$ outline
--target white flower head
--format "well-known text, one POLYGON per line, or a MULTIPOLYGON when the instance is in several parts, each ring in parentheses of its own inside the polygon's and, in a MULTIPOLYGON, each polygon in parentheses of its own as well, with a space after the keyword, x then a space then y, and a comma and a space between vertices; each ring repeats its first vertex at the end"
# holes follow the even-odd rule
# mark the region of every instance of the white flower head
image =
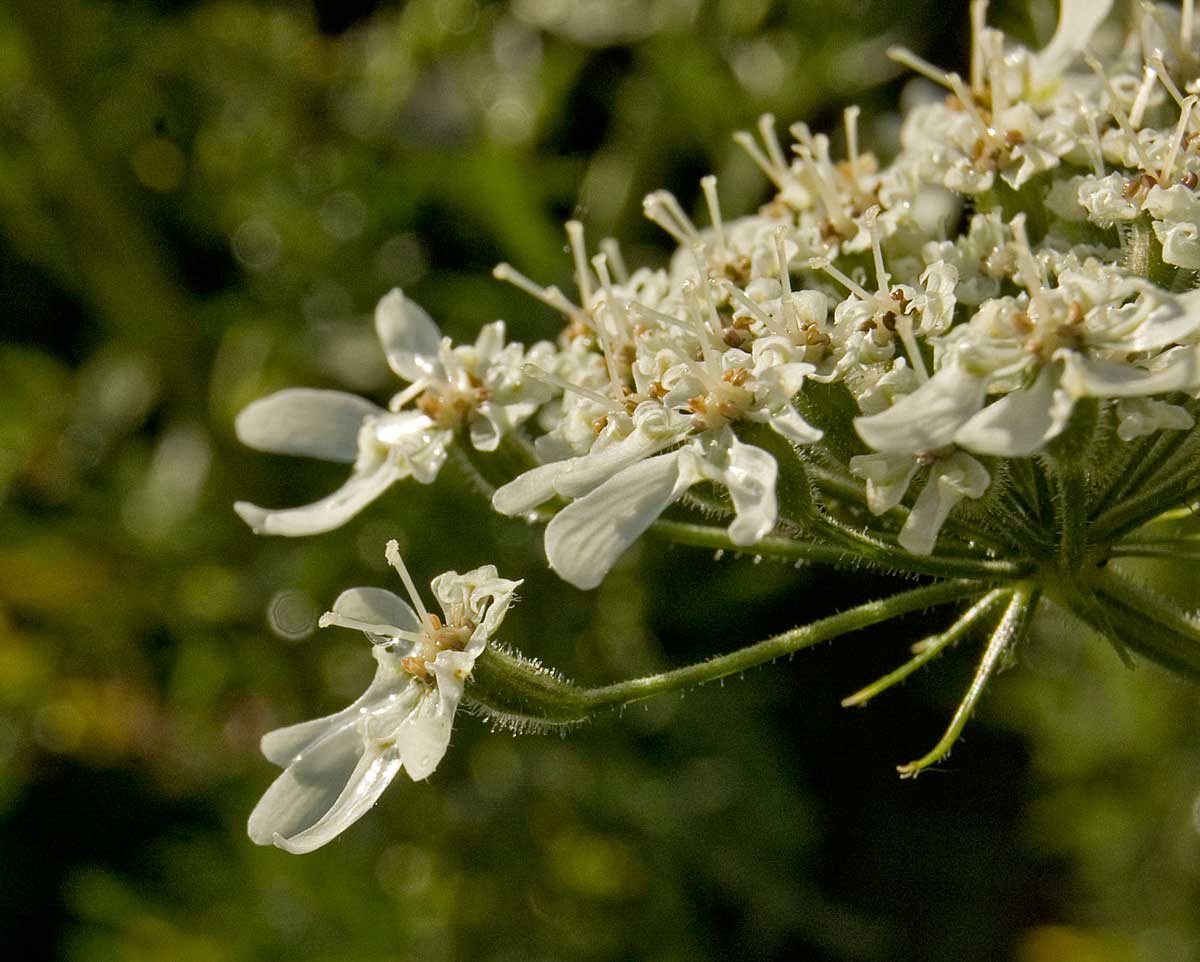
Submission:
POLYGON ((442 618, 426 610, 393 541, 387 545, 387 557, 404 582, 412 605, 385 589, 365 587, 344 591, 320 623, 360 629, 370 638, 378 668, 367 691, 349 707, 333 715, 272 731, 262 738, 263 755, 284 769, 249 816, 248 833, 257 844, 271 844, 298 855, 325 845, 368 811, 402 768, 415 781, 429 777, 448 748, 453 718, 475 662, 500 626, 520 583, 499 578, 495 566, 487 565, 462 574, 451 572, 438 576, 431 584, 444 612, 442 618))

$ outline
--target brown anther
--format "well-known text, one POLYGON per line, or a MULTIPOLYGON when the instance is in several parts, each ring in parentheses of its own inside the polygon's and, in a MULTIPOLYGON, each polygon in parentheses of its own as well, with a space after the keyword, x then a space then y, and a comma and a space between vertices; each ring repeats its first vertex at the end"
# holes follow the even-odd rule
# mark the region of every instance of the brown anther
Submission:
POLYGON ((439 616, 434 613, 429 613, 429 618, 433 628, 436 631, 443 628, 443 624, 439 616))
POLYGON ((650 386, 647 391, 648 396, 654 400, 659 400, 666 396, 667 391, 660 381, 655 381, 650 386))
POLYGON ((723 342, 728 346, 732 348, 740 348, 747 339, 747 336, 740 330, 731 327, 725 329, 722 336, 723 342))
POLYGON ((819 222, 819 232, 822 240, 829 242, 837 241, 842 239, 841 233, 831 220, 826 219, 819 222))
POLYGON ((414 406, 432 420, 438 421, 443 408, 442 400, 436 395, 431 392, 427 391, 418 396, 414 406))
POLYGON ((1010 150, 1017 146, 1022 145, 1025 141, 1025 135, 1019 130, 1009 130, 1005 133, 1004 140, 1005 147, 1010 150))
POLYGON ((731 323, 732 327, 738 330, 749 330, 753 324, 754 320, 751 316, 743 315, 734 318, 731 323))
POLYGON ((896 328, 896 323, 897 317, 895 313, 891 311, 887 311, 878 318, 878 324, 884 329, 890 332, 894 332, 896 328))
POLYGON ((688 399, 688 407, 693 413, 698 415, 707 413, 707 398, 702 395, 688 399))
POLYGON ((608 423, 608 415, 603 415, 592 422, 592 427, 594 434, 599 435, 604 430, 608 423))
POLYGON ((582 338, 589 338, 593 335, 591 328, 577 318, 563 328, 563 337, 569 341, 573 341, 582 338))
POLYGON ((724 372, 722 376, 722 380, 739 387, 745 384, 750 379, 750 372, 743 368, 732 368, 724 372))
POLYGON ((1010 323, 1014 330, 1018 335, 1025 336, 1029 335, 1035 330, 1035 326, 1029 316, 1024 312, 1017 312, 1011 316, 1010 323))
POLYGON ((717 413, 723 418, 727 420, 733 420, 740 416, 741 410, 736 404, 730 401, 720 401, 717 406, 717 413))
POLYGON ((426 661, 421 658, 409 656, 402 659, 400 663, 402 669, 412 675, 428 681, 430 677, 426 661))
POLYGON ((637 354, 636 347, 630 343, 625 343, 618 348, 615 353, 616 360, 621 364, 628 367, 632 365, 636 359, 637 354))
POLYGON ((1200 180, 1195 172, 1191 171, 1187 171, 1181 179, 1181 183, 1190 190, 1195 190, 1200 180))
POLYGON ((1122 191, 1122 196, 1127 200, 1132 200, 1148 191, 1157 184, 1156 178, 1148 173, 1143 173, 1126 184, 1122 191))
POLYGON ((1078 302, 1072 302, 1068 305, 1066 326, 1073 327, 1077 327, 1083 322, 1084 316, 1084 312, 1081 306, 1078 302))

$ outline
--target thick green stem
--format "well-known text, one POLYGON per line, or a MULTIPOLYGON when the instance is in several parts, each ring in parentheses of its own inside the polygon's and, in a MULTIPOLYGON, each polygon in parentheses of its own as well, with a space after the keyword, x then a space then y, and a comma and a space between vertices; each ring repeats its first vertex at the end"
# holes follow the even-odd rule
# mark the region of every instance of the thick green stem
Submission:
POLYGON ((951 580, 901 592, 807 624, 730 653, 674 670, 593 688, 580 687, 515 654, 492 646, 478 658, 467 693, 473 704, 491 718, 514 727, 540 728, 577 724, 601 710, 714 681, 752 668, 827 640, 907 614, 985 593, 991 586, 976 580, 951 580))

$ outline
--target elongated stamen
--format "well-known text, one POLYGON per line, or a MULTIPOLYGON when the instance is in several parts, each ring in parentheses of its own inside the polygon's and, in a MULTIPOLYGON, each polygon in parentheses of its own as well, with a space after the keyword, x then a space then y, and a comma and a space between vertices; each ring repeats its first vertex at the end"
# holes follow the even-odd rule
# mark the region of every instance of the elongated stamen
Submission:
POLYGON ((1109 95, 1108 111, 1129 138, 1144 171, 1153 176, 1154 167, 1120 103, 1119 98, 1101 64, 1090 51, 1085 50, 1083 54, 1084 60, 1100 80, 1109 95))
POLYGON ((705 199, 714 233, 714 237, 717 249, 723 252, 726 250, 726 243, 723 222, 717 189, 717 178, 711 174, 702 178, 700 182, 705 199))
POLYGON ((915 336, 911 315, 905 314, 898 314, 896 320, 896 331, 904 347, 912 368, 919 382, 923 383, 930 379, 919 344, 915 336))
POLYGON ((856 105, 851 105, 844 110, 844 121, 847 156, 851 185, 856 191, 860 189, 858 179, 859 157, 858 123, 862 108, 856 105))
POLYGON ((591 276, 588 270, 583 224, 577 220, 570 220, 565 225, 574 262, 576 275, 576 282, 581 302, 585 308, 590 304, 592 296, 591 276))
MULTIPOLYGON (((610 382, 616 398, 624 396, 624 389, 620 376, 615 355, 612 347, 609 333, 603 323, 597 317, 595 327, 598 340, 610 378, 610 382)), ((605 255, 599 254, 592 260, 604 289, 606 312, 609 318, 624 327, 624 318, 620 313, 622 309, 615 296, 608 271, 605 255)))
POLYGON ((864 215, 864 221, 871 236, 872 253, 877 282, 878 295, 881 299, 890 296, 890 276, 885 270, 877 221, 880 208, 876 205, 868 209, 864 215))
POLYGON ((788 167, 785 155, 775 130, 775 116, 770 113, 765 113, 759 117, 758 128, 771 161, 782 171, 786 171, 788 167))
POLYGON ((787 335, 786 327, 781 327, 776 323, 774 318, 748 297, 743 291, 730 281, 723 281, 722 286, 729 298, 735 301, 753 317, 774 333, 783 336, 787 335))
POLYGON ((498 280, 509 283, 550 307, 571 318, 591 326, 585 311, 570 301, 556 286, 542 287, 507 263, 499 263, 493 269, 493 276, 498 280))
POLYGON ((1103 150, 1095 111, 1085 104, 1082 98, 1077 98, 1088 129, 1089 141, 1085 144, 1092 159, 1095 176, 1102 179, 1106 176, 1106 169, 1104 161, 1103 150))
POLYGON ((1158 79, 1179 108, 1183 108, 1185 98, 1168 71, 1164 62, 1161 49, 1155 49, 1150 55, 1148 60, 1158 79))
POLYGON ((611 237, 606 237, 599 242, 599 247, 606 257, 619 283, 623 285, 628 283, 629 275, 617 240, 611 237))
POLYGON ((423 624, 427 626, 430 631, 437 630, 432 618, 424 606, 416 587, 400 554, 397 540, 391 540, 386 544, 385 555, 386 560, 398 573, 406 589, 413 607, 418 614, 423 624))
POLYGON ((908 49, 900 46, 888 47, 887 56, 937 84, 951 91, 972 118, 982 137, 992 139, 992 133, 979 111, 971 92, 958 74, 941 70, 908 49))
POLYGON ((972 28, 972 40, 970 66, 970 83, 971 91, 976 95, 981 95, 984 91, 984 69, 987 57, 984 48, 988 0, 972 0, 970 7, 970 17, 972 28))
POLYGON ((985 31, 985 41, 987 52, 987 70, 992 114, 994 118, 1003 114, 1008 108, 1008 99, 1007 66, 1004 54, 1003 36, 997 32, 985 31))
POLYGON ((391 625, 372 623, 349 617, 330 610, 323 614, 318 621, 319 627, 324 628, 334 626, 363 631, 368 633, 391 638, 398 638, 408 641, 418 643, 424 640, 424 634, 403 630, 391 625))
POLYGON ((1169 185, 1172 177, 1173 170, 1192 111, 1197 99, 1195 95, 1186 98, 1179 120, 1175 129, 1170 148, 1161 171, 1158 177, 1159 184, 1165 187, 1169 185))
POLYGON ((821 136, 814 137, 806 124, 799 122, 790 126, 789 131, 798 143, 793 146, 794 151, 806 165, 805 169, 825 208, 827 217, 842 236, 850 236, 853 232, 853 221, 847 216, 839 194, 833 166, 829 158, 828 139, 821 136))
POLYGON ((695 241, 698 235, 695 225, 683 210, 674 195, 667 191, 650 192, 643 200, 643 212, 646 217, 660 227, 681 244, 689 244, 695 241))
POLYGON ((556 387, 565 392, 573 393, 585 398, 613 412, 623 412, 624 408, 613 399, 605 396, 589 388, 574 384, 532 363, 527 363, 522 366, 522 373, 532 379, 556 387))
POLYGON ((786 250, 787 229, 781 226, 774 231, 775 248, 780 282, 782 287, 781 304, 781 312, 784 325, 790 331, 794 331, 797 335, 801 332, 799 322, 795 315, 795 306, 792 299, 792 292, 789 261, 786 250))
POLYGON ((423 378, 414 382, 391 399, 388 406, 389 410, 393 412, 398 412, 408 403, 424 392, 432 383, 431 379, 423 378))
POLYGON ((873 295, 826 259, 817 258, 809 261, 807 266, 811 269, 821 271, 827 274, 862 300, 871 304, 876 300, 873 295))
POLYGON ((688 317, 699 340, 705 366, 713 376, 719 376, 721 368, 720 357, 724 345, 718 341, 714 343, 714 335, 703 317, 696 284, 689 280, 680 286, 688 305, 688 317))
POLYGON ((1180 31, 1181 46, 1185 55, 1190 55, 1191 51, 1194 19, 1194 0, 1183 0, 1181 12, 1180 31))
POLYGON ((1025 213, 1015 215, 1010 225, 1014 236, 1014 244, 1022 273, 1028 276, 1025 285, 1031 296, 1044 292, 1046 288, 1046 280, 1040 263, 1034 255, 1028 239, 1025 224, 1025 213))
POLYGON ((1149 97, 1156 83, 1157 75, 1152 66, 1148 65, 1143 68, 1143 78, 1130 109, 1130 124, 1135 127, 1141 126, 1144 113, 1149 101, 1149 97))

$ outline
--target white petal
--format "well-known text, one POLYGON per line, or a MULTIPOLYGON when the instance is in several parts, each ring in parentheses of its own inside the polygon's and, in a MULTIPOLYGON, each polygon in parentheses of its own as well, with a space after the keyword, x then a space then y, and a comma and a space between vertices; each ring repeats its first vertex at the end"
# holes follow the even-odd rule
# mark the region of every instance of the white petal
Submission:
POLYGON ((987 382, 984 377, 971 373, 957 363, 951 362, 913 392, 897 401, 893 406, 880 413, 855 419, 855 427, 861 437, 877 452, 915 454, 940 448, 951 442, 959 428, 977 412, 983 404, 987 382))
POLYGON ((381 344, 392 370, 407 381, 414 382, 424 377, 435 376, 440 372, 441 366, 437 358, 441 341, 441 334, 436 324, 422 308, 405 296, 399 288, 395 288, 380 300, 375 310, 375 326, 381 344))
POLYGON ((376 499, 393 483, 406 473, 404 469, 386 460, 369 472, 355 472, 343 486, 332 494, 308 505, 289 509, 268 510, 243 501, 234 504, 235 511, 256 533, 289 536, 304 536, 323 533, 339 527, 376 499))
MULTIPOLYGON (((370 747, 362 755, 346 780, 343 790, 322 815, 310 825, 298 831, 286 832, 277 829, 271 840, 278 847, 293 854, 306 854, 326 844, 354 823, 374 805, 400 769, 401 762, 395 749, 380 750, 370 747)), ((286 770, 279 780, 288 777, 286 770)))
MULTIPOLYGON (((418 616, 409 604, 391 591, 375 587, 355 587, 342 592, 332 606, 331 611, 337 615, 359 622, 389 627, 410 632, 421 632, 424 628, 418 616)), ((382 645, 390 643, 396 637, 385 633, 365 632, 374 645, 382 645)))
POLYGON ((594 448, 590 453, 572 460, 554 482, 555 491, 565 497, 576 498, 584 495, 620 471, 655 454, 674 443, 687 430, 685 426, 678 430, 664 434, 662 430, 647 431, 640 426, 626 437, 602 448, 594 448))
MULTIPOLYGON (((777 463, 771 454, 755 446, 743 443, 730 430, 728 445, 718 468, 704 473, 722 484, 728 489, 735 511, 735 518, 728 529, 731 541, 742 546, 749 546, 760 540, 772 531, 777 521, 778 511, 776 492, 777 463)), ((706 457, 706 467, 712 463, 706 457)))
POLYGON ((876 515, 882 514, 901 503, 913 478, 920 466, 920 461, 911 455, 870 454, 854 456, 850 459, 849 467, 852 474, 865 480, 868 505, 869 510, 876 515))
POLYGON ((802 445, 815 443, 823 437, 823 432, 810 424, 789 404, 781 412, 771 415, 768 422, 772 429, 794 444, 802 445))
POLYGON ((583 590, 596 587, 621 555, 696 479, 695 474, 683 466, 684 450, 647 459, 628 467, 558 513, 547 526, 545 544, 550 565, 564 580, 583 590))
POLYGON ((292 761, 267 790, 250 815, 247 827, 250 838, 259 845, 272 844, 276 835, 291 836, 312 826, 330 809, 344 790, 358 763, 363 750, 362 738, 354 726, 344 726, 310 750, 292 761))
POLYGON ((507 516, 515 516, 531 510, 556 496, 554 483, 569 464, 565 460, 537 466, 525 472, 495 491, 492 498, 492 506, 498 512, 507 516))
POLYGON ((1126 363, 1085 357, 1073 352, 1062 352, 1065 365, 1062 384, 1075 397, 1090 396, 1104 398, 1145 396, 1180 391, 1190 391, 1200 387, 1200 346, 1178 347, 1159 358, 1161 366, 1152 371, 1126 363))
POLYGON ((1117 404, 1117 412, 1120 419, 1117 432, 1120 440, 1127 441, 1152 434, 1160 430, 1190 430, 1195 424, 1195 419, 1184 407, 1149 398, 1140 397, 1120 400, 1117 404))
POLYGON ((954 440, 959 446, 976 453, 1006 457, 1023 457, 1041 449, 1044 444, 1062 431, 1071 412, 1070 399, 1058 395, 1061 370, 1058 364, 1046 364, 1030 387, 1014 391, 986 407, 966 423, 955 435, 954 440))
POLYGON ((298 388, 283 390, 251 403, 239 413, 234 424, 237 436, 245 444, 255 449, 272 453, 315 457, 331 461, 352 463, 356 460, 358 432, 365 418, 382 413, 381 409, 364 399, 344 392, 298 388))
POLYGON ((1054 35, 1048 45, 1032 57, 1031 65, 1037 82, 1043 84, 1051 82, 1084 50, 1094 32, 1112 8, 1112 0, 1060 0, 1058 24, 1054 35))
POLYGON ((262 737, 260 745, 263 755, 272 763, 281 766, 289 765, 300 755, 326 738, 337 738, 343 729, 354 726, 366 713, 378 711, 394 700, 392 695, 405 691, 412 682, 412 678, 399 667, 399 656, 382 648, 374 648, 372 653, 377 662, 377 669, 367 690, 347 708, 328 716, 303 722, 268 732, 262 737))
POLYGON ((928 480, 918 497, 898 537, 899 544, 912 554, 925 555, 932 552, 939 531, 954 506, 965 497, 978 498, 987 490, 991 478, 985 468, 976 460, 963 452, 956 452, 947 459, 933 466, 928 480))

